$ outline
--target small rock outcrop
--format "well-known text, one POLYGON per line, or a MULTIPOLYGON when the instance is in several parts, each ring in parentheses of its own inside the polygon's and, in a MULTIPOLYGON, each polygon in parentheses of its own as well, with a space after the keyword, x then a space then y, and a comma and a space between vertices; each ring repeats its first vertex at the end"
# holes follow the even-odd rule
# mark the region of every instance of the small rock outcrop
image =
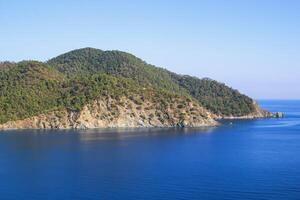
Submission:
POLYGON ((284 113, 280 112, 277 112, 272 115, 276 118, 283 118, 284 117, 284 113))

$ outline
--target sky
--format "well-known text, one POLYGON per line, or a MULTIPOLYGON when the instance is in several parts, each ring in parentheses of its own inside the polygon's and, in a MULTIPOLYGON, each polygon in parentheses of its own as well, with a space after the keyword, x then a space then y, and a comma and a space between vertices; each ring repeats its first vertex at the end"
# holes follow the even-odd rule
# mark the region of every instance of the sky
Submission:
POLYGON ((119 50, 131 53, 151 64, 162 67, 181 74, 189 74, 200 78, 207 77, 220 81, 256 99, 300 99, 300 1, 294 0, 222 0, 218 1, 214 0, 163 0, 142 1, 138 0, 109 0, 105 1, 97 0, 0 0, 0 61, 8 61, 35 60, 45 61, 60 54, 77 48, 92 47, 104 50, 119 50))

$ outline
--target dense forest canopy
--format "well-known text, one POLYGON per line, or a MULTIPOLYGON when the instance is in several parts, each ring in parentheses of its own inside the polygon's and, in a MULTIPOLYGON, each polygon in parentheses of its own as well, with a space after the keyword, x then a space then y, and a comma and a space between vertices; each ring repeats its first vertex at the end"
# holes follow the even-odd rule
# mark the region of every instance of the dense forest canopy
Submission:
POLYGON ((205 107, 216 114, 230 116, 230 115, 239 116, 246 115, 250 113, 254 110, 253 101, 252 99, 225 85, 225 84, 209 79, 200 79, 195 77, 179 75, 164 69, 153 66, 130 54, 118 51, 103 51, 91 48, 85 48, 83 49, 75 50, 52 59, 47 62, 56 69, 68 75, 73 75, 79 72, 87 74, 99 71, 107 73, 116 76, 120 76, 133 79, 144 85, 150 85, 154 87, 162 88, 168 91, 184 94, 188 94, 197 99, 205 107))
POLYGON ((130 54, 119 51, 106 51, 90 48, 75 50, 52 59, 45 63, 34 61, 23 61, 18 63, 0 62, 0 123, 12 120, 22 119, 49 111, 64 108, 75 110, 80 110, 82 106, 91 101, 102 96, 110 96, 117 98, 123 95, 140 94, 146 93, 145 88, 148 95, 154 94, 159 97, 158 103, 165 101, 171 96, 183 96, 189 99, 195 99, 204 107, 215 114, 222 116, 240 116, 247 115, 255 110, 252 99, 225 85, 216 81, 208 79, 201 79, 194 77, 178 75, 167 70, 150 65, 138 58, 130 54))

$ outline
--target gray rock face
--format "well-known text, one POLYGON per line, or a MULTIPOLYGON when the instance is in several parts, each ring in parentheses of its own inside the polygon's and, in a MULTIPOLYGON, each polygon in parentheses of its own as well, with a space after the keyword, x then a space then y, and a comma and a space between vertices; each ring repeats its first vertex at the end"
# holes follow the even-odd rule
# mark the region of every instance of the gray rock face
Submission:
POLYGON ((280 112, 276 112, 275 114, 274 112, 274 117, 277 118, 283 118, 284 117, 284 113, 280 112))
POLYGON ((202 107, 197 103, 192 101, 188 103, 186 107, 178 108, 178 103, 175 99, 172 105, 168 105, 164 110, 160 110, 156 103, 151 101, 146 100, 139 104, 127 97, 124 97, 118 100, 109 97, 107 98, 98 99, 86 105, 79 111, 74 111, 66 109, 47 113, 22 120, 8 122, 4 124, 0 124, 0 129, 78 129, 101 128, 151 127, 192 127, 215 126, 218 124, 215 120, 215 116, 202 107))

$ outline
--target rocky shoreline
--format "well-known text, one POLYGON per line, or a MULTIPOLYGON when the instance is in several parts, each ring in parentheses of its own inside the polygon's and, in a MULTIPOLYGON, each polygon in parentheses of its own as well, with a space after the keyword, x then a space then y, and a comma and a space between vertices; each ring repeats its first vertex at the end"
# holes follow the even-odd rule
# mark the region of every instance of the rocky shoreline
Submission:
MULTIPOLYGON (((255 102, 254 105, 254 112, 244 116, 218 116, 201 107, 198 103, 192 100, 184 107, 178 106, 183 99, 173 99, 173 103, 167 106, 164 110, 160 110, 157 104, 149 99, 145 100, 141 103, 137 103, 133 97, 129 98, 124 96, 117 100, 111 97, 100 98, 84 106, 80 111, 76 111, 68 109, 63 109, 50 112, 21 120, 10 121, 0 125, 0 130, 19 129, 84 129, 107 128, 128 128, 177 127, 202 127, 217 126, 221 124, 217 121, 224 120, 253 119, 262 118, 270 118, 275 117, 279 118, 283 117, 283 113, 273 113, 262 110, 255 102)), ((138 95, 134 98, 141 98, 138 95)))
POLYGON ((155 107, 155 103, 150 101, 145 101, 141 104, 136 104, 136 102, 125 97, 117 101, 113 98, 99 99, 85 106, 79 111, 75 111, 64 109, 47 113, 21 120, 10 121, 0 125, 0 129, 4 130, 11 129, 82 129, 105 128, 124 128, 157 127, 196 127, 217 126, 218 122, 215 120, 215 116, 195 102, 189 102, 187 107, 183 107, 179 109, 175 102, 173 106, 169 105, 163 112, 155 107))

